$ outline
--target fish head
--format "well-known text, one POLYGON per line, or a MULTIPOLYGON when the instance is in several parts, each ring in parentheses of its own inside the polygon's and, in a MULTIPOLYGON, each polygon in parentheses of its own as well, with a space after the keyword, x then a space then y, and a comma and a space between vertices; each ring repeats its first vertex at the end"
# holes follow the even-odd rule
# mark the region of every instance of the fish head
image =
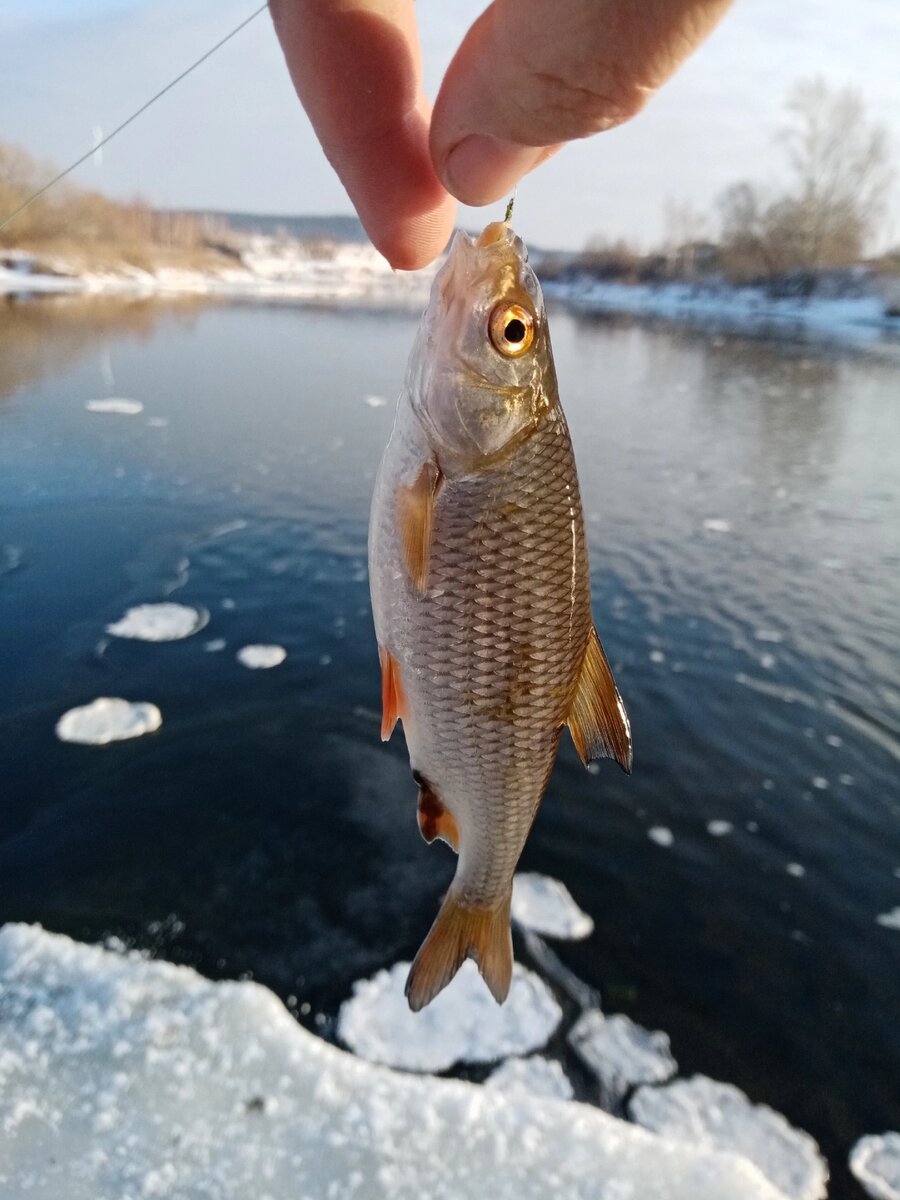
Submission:
POLYGON ((443 468, 463 473, 485 469, 535 429, 556 402, 557 390, 541 289, 522 241, 504 221, 489 225, 477 240, 458 230, 435 281, 410 361, 407 388, 411 403, 443 468))

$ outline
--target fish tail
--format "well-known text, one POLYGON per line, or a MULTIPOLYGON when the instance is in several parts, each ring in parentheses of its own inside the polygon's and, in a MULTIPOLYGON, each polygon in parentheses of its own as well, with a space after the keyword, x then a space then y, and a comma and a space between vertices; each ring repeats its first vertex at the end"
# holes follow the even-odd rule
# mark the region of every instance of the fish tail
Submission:
POLYGON ((405 991, 411 1010, 418 1011, 431 1002, 452 979, 466 958, 472 957, 497 1003, 503 1003, 509 991, 513 962, 510 916, 511 889, 498 905, 490 907, 474 907, 463 904, 451 891, 446 897, 431 929, 414 960, 407 979, 405 991))

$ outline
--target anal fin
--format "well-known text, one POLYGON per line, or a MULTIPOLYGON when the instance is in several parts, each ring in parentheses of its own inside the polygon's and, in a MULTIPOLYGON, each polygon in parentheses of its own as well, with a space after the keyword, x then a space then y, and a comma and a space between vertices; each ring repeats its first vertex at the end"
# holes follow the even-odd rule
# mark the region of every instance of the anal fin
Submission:
POLYGON ((436 462, 426 461, 413 484, 400 486, 397 493, 397 516, 404 557, 411 584, 417 593, 423 594, 426 588, 435 503, 443 476, 436 462))
POLYGON ((506 999, 511 981, 513 962, 510 916, 511 890, 500 903, 492 907, 471 907, 461 904, 451 889, 445 899, 434 923, 411 967, 405 989, 410 1008, 415 1011, 422 1009, 450 982, 466 958, 474 958, 480 972, 496 1001, 501 1004, 506 999))
POLYGON ((431 784, 419 772, 414 770, 412 775, 419 786, 418 809, 418 821, 420 832, 425 841, 430 844, 438 837, 446 842, 458 853, 459 835, 455 819, 434 791, 431 784))
POLYGON ((630 723, 596 630, 591 628, 573 703, 567 722, 576 748, 585 766, 595 758, 608 757, 613 759, 629 774, 632 766, 632 747, 630 723))
POLYGON ((382 716, 381 737, 382 741, 388 741, 398 719, 404 719, 408 710, 397 661, 384 647, 379 646, 379 658, 381 666, 382 688, 382 716))

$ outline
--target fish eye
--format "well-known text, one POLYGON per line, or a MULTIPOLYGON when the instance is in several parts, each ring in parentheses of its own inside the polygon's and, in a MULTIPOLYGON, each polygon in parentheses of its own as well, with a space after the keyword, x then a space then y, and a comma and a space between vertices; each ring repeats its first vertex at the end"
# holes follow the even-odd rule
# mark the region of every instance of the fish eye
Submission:
POLYGON ((531 347, 534 337, 534 317, 526 308, 516 304, 501 303, 494 308, 489 321, 489 333, 491 342, 500 353, 507 357, 517 357, 523 354, 531 347))

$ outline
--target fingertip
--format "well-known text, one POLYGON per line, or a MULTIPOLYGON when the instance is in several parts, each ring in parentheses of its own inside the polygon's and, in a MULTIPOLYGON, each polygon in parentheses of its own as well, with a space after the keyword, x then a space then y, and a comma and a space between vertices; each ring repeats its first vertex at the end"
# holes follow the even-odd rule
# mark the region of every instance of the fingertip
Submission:
POLYGON ((415 271, 428 266, 443 252, 453 231, 456 214, 456 204, 451 196, 444 194, 440 201, 432 208, 412 216, 408 215, 398 219, 391 211, 361 212, 361 220, 374 246, 385 258, 394 270, 415 271))
POLYGON ((554 153, 559 147, 525 146, 485 134, 473 134, 461 140, 436 167, 447 190, 460 201, 471 206, 481 206, 494 203, 508 196, 522 178, 554 153))

